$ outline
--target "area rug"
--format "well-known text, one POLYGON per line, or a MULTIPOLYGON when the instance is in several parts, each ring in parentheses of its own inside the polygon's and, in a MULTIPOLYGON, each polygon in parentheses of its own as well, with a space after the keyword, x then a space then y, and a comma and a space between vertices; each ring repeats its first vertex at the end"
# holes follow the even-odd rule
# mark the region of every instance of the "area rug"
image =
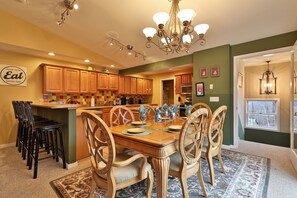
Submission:
MULTIPOLYGON (((252 155, 245 154, 229 150, 222 150, 222 156, 225 170, 225 174, 220 171, 220 165, 218 160, 214 160, 215 176, 215 186, 210 185, 209 173, 206 159, 202 159, 203 176, 208 195, 208 197, 219 198, 238 198, 242 197, 255 198, 266 198, 270 169, 270 159, 252 155)), ((92 175, 91 168, 87 168, 55 180, 50 182, 50 184, 60 198, 85 198, 89 197, 90 187, 92 175)), ((120 197, 127 198, 127 197, 140 198, 145 197, 146 193, 146 181, 144 181, 139 183, 118 191, 116 193, 116 197, 120 197)), ((178 178, 168 178, 168 188, 167 197, 174 198, 183 197, 180 183, 178 178)), ((203 192, 201 190, 197 175, 194 175, 187 180, 188 183, 189 197, 203 197, 203 192)), ((95 198, 102 198, 106 197, 106 190, 96 187, 95 198)), ((156 183, 155 181, 151 197, 157 197, 156 192, 156 183)))

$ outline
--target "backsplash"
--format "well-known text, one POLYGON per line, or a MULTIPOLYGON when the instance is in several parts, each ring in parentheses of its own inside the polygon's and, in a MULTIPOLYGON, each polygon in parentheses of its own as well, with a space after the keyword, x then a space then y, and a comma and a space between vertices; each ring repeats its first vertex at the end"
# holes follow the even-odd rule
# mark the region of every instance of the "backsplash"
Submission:
MULTIPOLYGON (((80 94, 72 93, 74 94, 65 94, 61 93, 61 94, 57 93, 43 94, 43 98, 44 102, 55 102, 63 104, 65 104, 70 101, 85 105, 90 105, 91 101, 91 98, 94 97, 95 99, 95 105, 112 105, 114 100, 123 96, 116 93, 118 92, 110 91, 99 91, 93 94, 88 93, 80 94), (85 100, 85 104, 84 103, 85 100)), ((147 103, 149 98, 149 96, 131 95, 126 95, 122 97, 126 97, 133 98, 134 104, 138 102, 140 98, 143 102, 143 103, 147 103)))

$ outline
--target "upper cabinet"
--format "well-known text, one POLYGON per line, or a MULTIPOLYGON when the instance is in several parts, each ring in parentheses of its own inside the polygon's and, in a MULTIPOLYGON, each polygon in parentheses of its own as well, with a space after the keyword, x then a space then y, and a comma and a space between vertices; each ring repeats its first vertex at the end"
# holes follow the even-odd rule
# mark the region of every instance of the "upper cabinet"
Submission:
POLYGON ((88 72, 89 87, 89 92, 92 93, 96 93, 97 91, 97 72, 88 72))
POLYGON ((44 68, 44 80, 43 78, 44 83, 43 88, 44 86, 44 92, 47 93, 62 93, 63 91, 63 68, 61 67, 57 67, 45 65, 44 68))
POLYGON ((176 94, 180 94, 181 92, 181 85, 182 79, 181 75, 177 75, 179 76, 175 76, 175 90, 176 94))
POLYGON ((131 77, 127 76, 123 77, 125 78, 125 82, 124 80, 125 86, 125 92, 124 90, 125 94, 131 94, 131 77))
POLYGON ((141 78, 137 78, 137 94, 144 94, 143 89, 144 80, 141 78))
POLYGON ((191 84, 192 82, 192 74, 185 74, 181 75, 181 84, 191 84))
POLYGON ((131 86, 130 93, 133 94, 137 94, 137 78, 135 77, 131 77, 131 86))
POLYGON ((63 71, 64 90, 65 92, 70 93, 77 93, 81 90, 79 90, 80 76, 80 71, 76 69, 64 68, 63 71))
POLYGON ((147 79, 137 78, 137 94, 146 95, 151 95, 152 93, 152 84, 153 84, 151 79, 147 79))
POLYGON ((181 85, 184 84, 192 84, 192 74, 184 74, 180 75, 176 75, 175 78, 175 90, 176 94, 181 94, 181 85))
POLYGON ((131 94, 131 77, 127 76, 118 76, 118 93, 121 94, 131 94))
POLYGON ((98 78, 98 83, 97 83, 99 91, 100 90, 108 90, 109 78, 108 74, 104 73, 98 73, 97 80, 98 78))
POLYGON ((80 93, 88 93, 89 91, 89 76, 88 71, 81 70, 80 73, 80 93))
POLYGON ((108 89, 110 90, 117 91, 119 86, 118 81, 119 77, 118 79, 118 75, 110 74, 109 75, 109 87, 108 89))

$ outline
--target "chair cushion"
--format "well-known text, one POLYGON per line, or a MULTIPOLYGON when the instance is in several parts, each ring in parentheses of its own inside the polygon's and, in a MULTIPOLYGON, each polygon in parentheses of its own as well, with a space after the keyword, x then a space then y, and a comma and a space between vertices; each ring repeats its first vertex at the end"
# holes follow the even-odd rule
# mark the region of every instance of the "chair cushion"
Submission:
MULTIPOLYGON (((117 183, 121 183, 125 181, 135 177, 139 175, 139 170, 141 166, 142 160, 143 159, 139 159, 126 166, 122 167, 114 167, 114 172, 115 182, 117 183)), ((123 161, 131 157, 132 156, 125 153, 121 153, 116 156, 116 160, 114 161, 123 161)), ((145 174, 149 171, 151 170, 151 165, 148 163, 146 163, 145 168, 145 174)), ((106 179, 106 175, 100 174, 99 176, 105 179, 106 179)))
MULTIPOLYGON (((182 160, 182 158, 179 152, 177 152, 173 154, 170 157, 170 170, 172 170, 178 172, 181 166, 182 160)), ((198 163, 194 163, 189 165, 188 164, 187 169, 191 168, 197 164, 198 163)))

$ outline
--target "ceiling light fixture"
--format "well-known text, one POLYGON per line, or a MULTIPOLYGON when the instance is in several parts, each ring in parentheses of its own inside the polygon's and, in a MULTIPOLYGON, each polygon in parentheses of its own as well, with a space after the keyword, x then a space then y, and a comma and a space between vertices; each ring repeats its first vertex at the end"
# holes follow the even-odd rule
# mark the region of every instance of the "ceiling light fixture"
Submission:
POLYGON ((144 28, 143 32, 147 38, 146 48, 151 48, 151 43, 155 45, 167 54, 170 52, 172 53, 177 52, 189 52, 189 48, 197 42, 199 41, 202 46, 206 43, 204 36, 209 27, 209 24, 200 24, 193 27, 191 24, 192 19, 194 18, 196 14, 194 10, 190 9, 185 9, 180 11, 179 6, 179 0, 167 0, 172 2, 172 6, 169 14, 165 12, 161 12, 157 13, 153 16, 153 19, 156 23, 158 27, 158 31, 154 28, 150 27, 144 28), (153 42, 153 38, 156 33, 158 37, 157 42, 153 42), (196 39, 193 33, 194 31, 199 35, 196 39))
POLYGON ((49 52, 48 55, 51 56, 55 56, 55 53, 53 52, 49 52))
POLYGON ((90 60, 86 59, 83 61, 86 63, 90 63, 90 60))
POLYGON ((268 94, 266 95, 272 94, 276 94, 276 85, 277 77, 275 77, 273 72, 269 70, 269 66, 270 60, 265 62, 267 63, 267 70, 262 74, 262 78, 258 80, 260 80, 260 94, 268 94))
POLYGON ((61 13, 61 17, 60 20, 57 21, 58 26, 59 25, 61 25, 65 22, 66 16, 70 16, 71 15, 70 11, 74 9, 77 10, 78 8, 78 4, 74 2, 78 1, 76 0, 64 0, 64 6, 67 8, 61 13))
POLYGON ((109 45, 113 46, 112 45, 119 47, 119 50, 122 51, 124 50, 127 51, 128 55, 130 55, 134 54, 134 56, 135 58, 142 57, 144 61, 146 59, 145 55, 141 53, 134 50, 133 51, 133 46, 131 45, 126 45, 117 40, 113 38, 110 38, 110 40, 109 45))

